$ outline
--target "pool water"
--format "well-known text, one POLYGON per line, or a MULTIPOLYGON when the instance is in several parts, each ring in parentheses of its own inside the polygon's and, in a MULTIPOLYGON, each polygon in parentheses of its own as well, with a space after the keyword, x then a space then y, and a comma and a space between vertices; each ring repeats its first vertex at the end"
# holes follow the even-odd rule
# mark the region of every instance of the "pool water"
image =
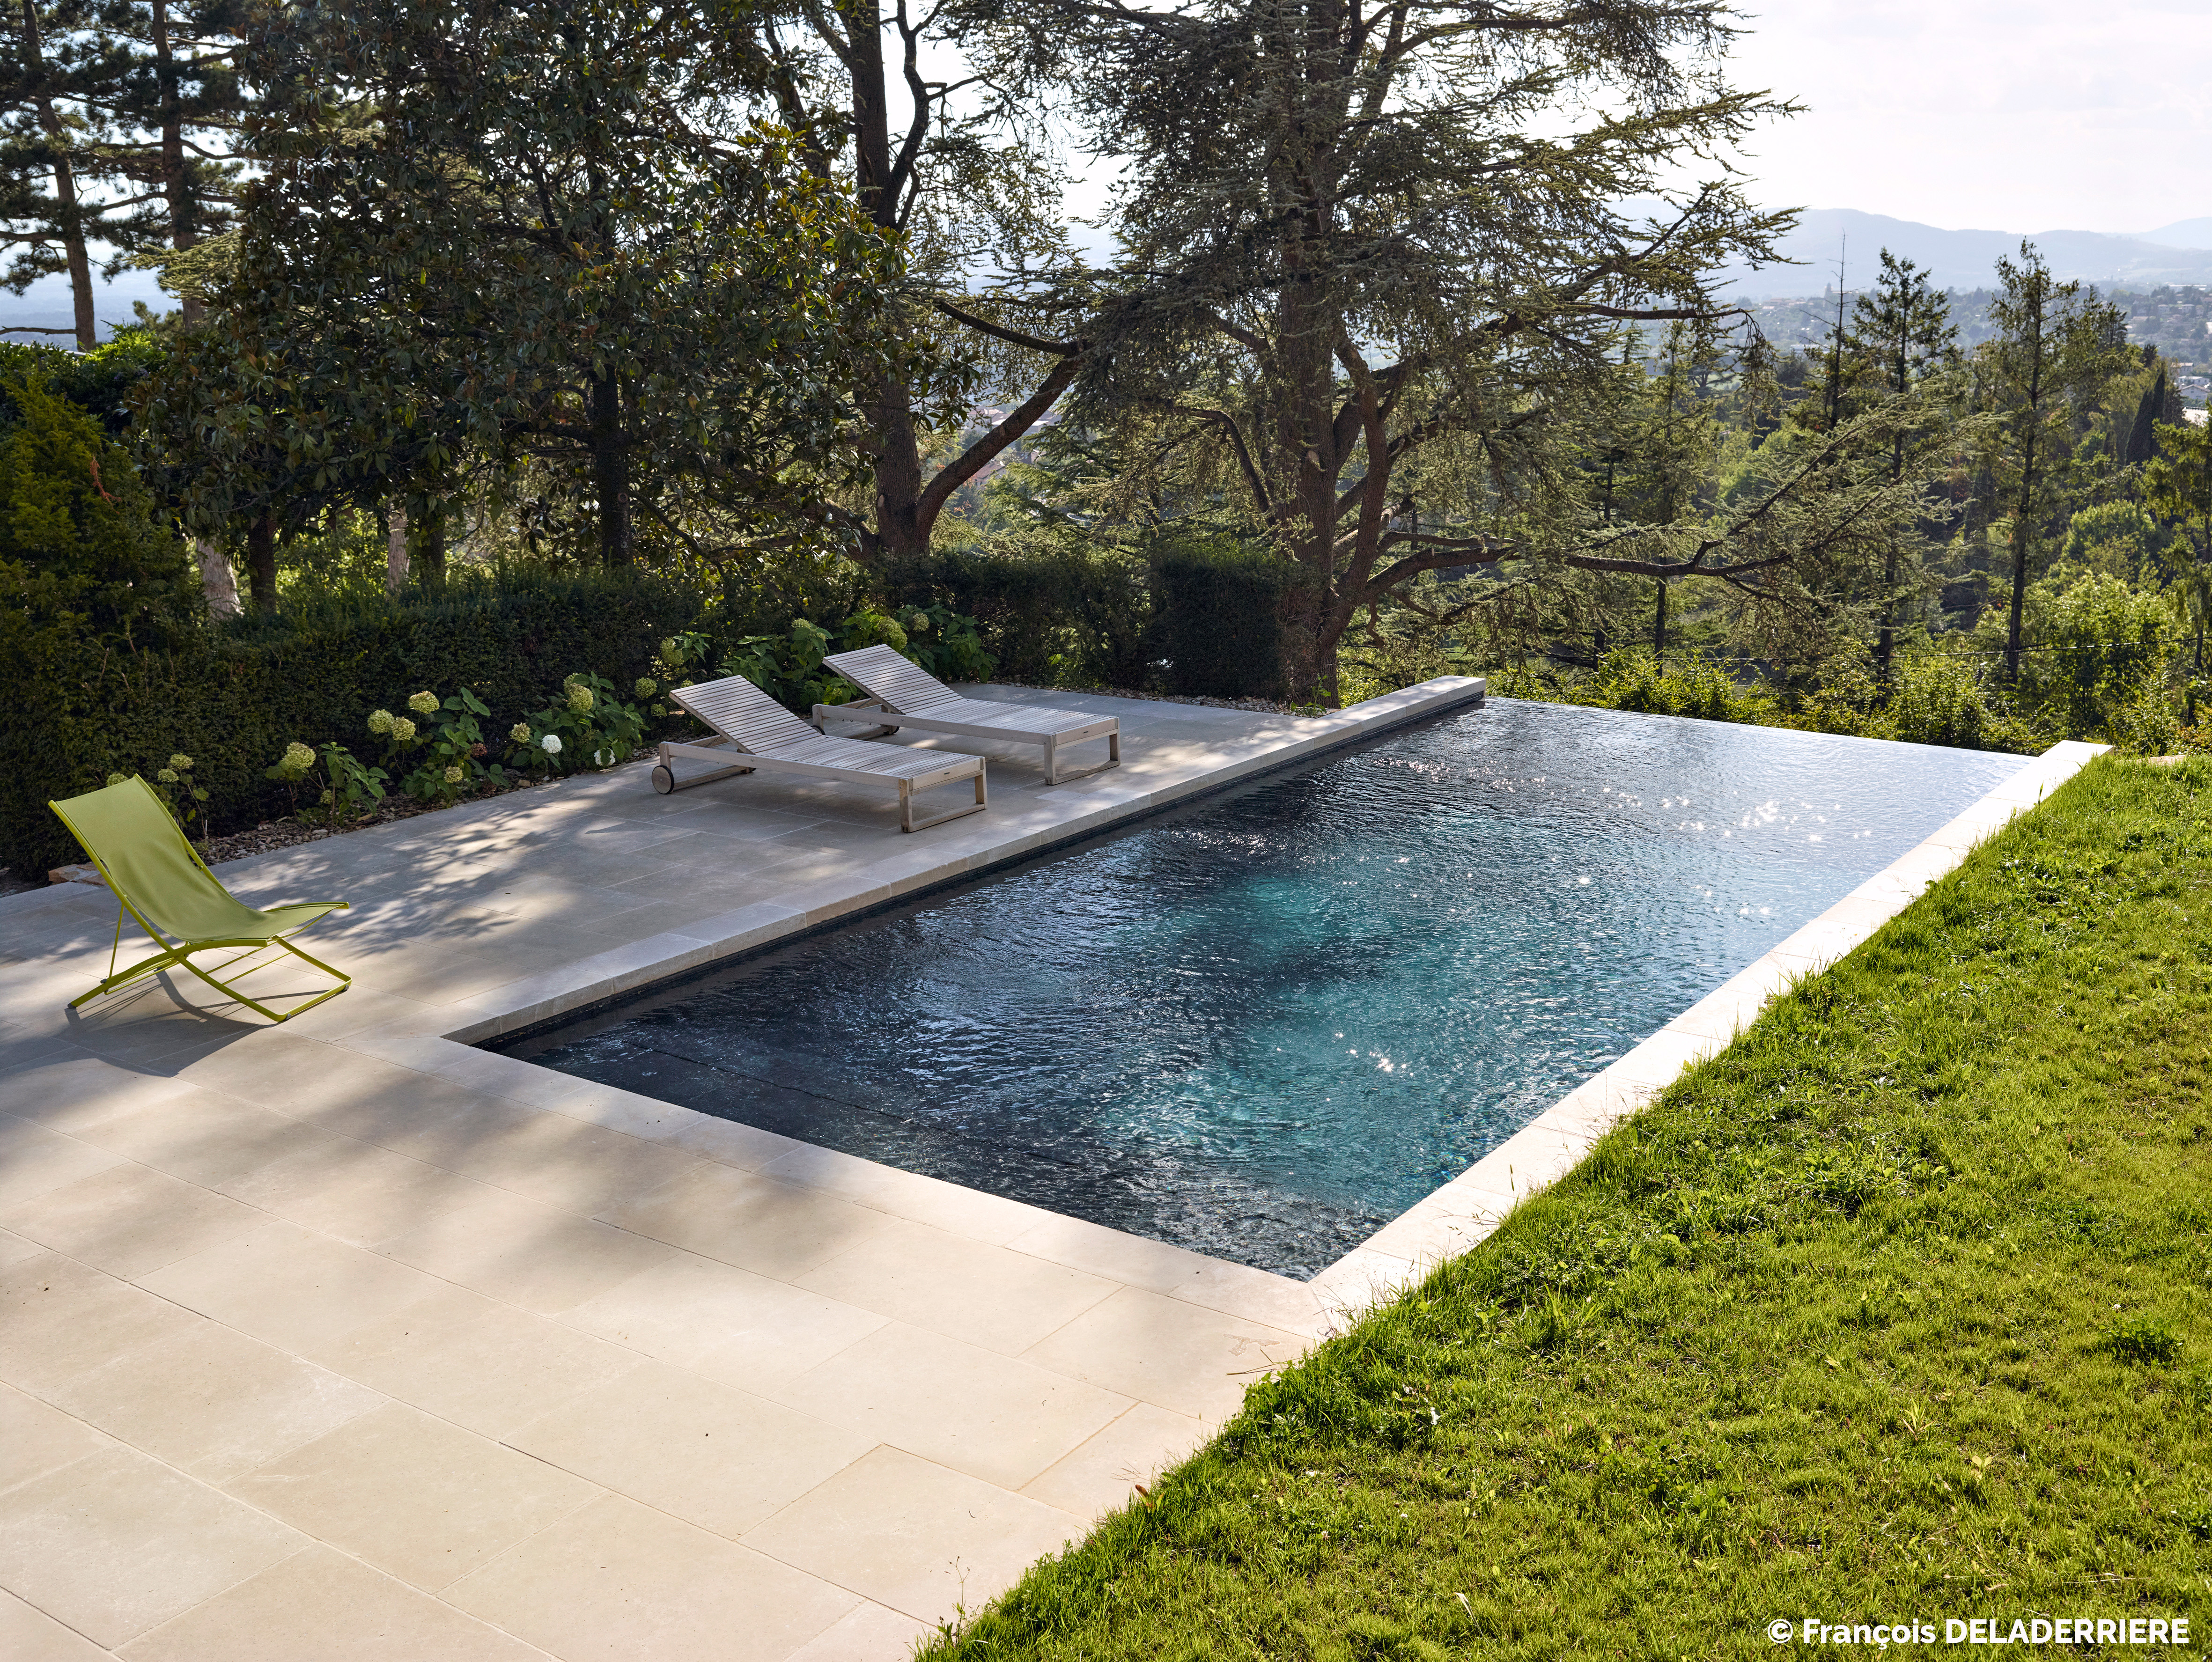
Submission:
POLYGON ((1496 700, 1268 776, 963 885, 793 941, 507 1047, 550 1068, 1288 1275, 1310 1277, 2025 765, 2025 758, 1496 700))

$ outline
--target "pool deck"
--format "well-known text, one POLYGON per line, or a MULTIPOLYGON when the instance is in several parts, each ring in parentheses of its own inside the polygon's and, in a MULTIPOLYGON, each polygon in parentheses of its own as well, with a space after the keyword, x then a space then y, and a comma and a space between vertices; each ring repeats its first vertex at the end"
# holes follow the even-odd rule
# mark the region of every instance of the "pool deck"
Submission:
MULTIPOLYGON (((180 976, 68 1015, 63 1003, 103 974, 114 909, 104 890, 70 884, 0 901, 0 1656, 338 1662, 357 1658, 887 1659, 997 1592, 1232 1414, 1248 1386, 1429 1262, 1468 1244, 1693 1057, 1718 1046, 1787 980, 1845 950, 2096 749, 2063 746, 1310 1285, 826 1150, 472 1048, 479 1041, 1472 697, 1479 685, 1453 679, 1317 720, 993 687, 982 695, 1115 713, 1125 765, 1047 787, 1022 752, 994 753, 990 812, 903 837, 887 795, 751 775, 659 798, 636 766, 226 865, 220 874, 247 899, 349 898, 307 943, 356 975, 349 992, 275 1029, 180 976)), ((312 985, 270 971, 255 992, 312 985)))
MULTIPOLYGON (((105 974, 115 909, 105 889, 70 883, 0 901, 0 1657, 159 1659, 560 1658, 868 1662, 987 1600, 1233 1413, 1249 1382, 1299 1355, 1337 1319, 1328 1291, 544 1071, 469 1044, 1476 696, 1480 684, 1455 677, 1318 719, 991 687, 981 695, 1114 713, 1123 724, 1123 766, 1044 786, 1032 750, 993 751, 990 811, 902 836, 890 793, 750 774, 659 798, 641 764, 224 865, 218 873, 246 900, 349 899, 305 944, 354 974, 353 990, 276 1028, 176 974, 70 1014, 64 1003, 105 974)), ((246 984, 264 998, 317 982, 279 967, 246 984)))

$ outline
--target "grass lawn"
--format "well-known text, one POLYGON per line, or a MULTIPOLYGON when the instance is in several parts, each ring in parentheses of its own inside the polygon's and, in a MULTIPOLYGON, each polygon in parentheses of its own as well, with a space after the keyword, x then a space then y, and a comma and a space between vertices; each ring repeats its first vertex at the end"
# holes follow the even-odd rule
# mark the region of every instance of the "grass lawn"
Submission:
POLYGON ((1945 1623, 2187 1617, 2188 1646, 2094 1644, 2101 1653, 2179 1654, 2212 1639, 2212 760, 2168 768, 2100 760, 1845 960, 1777 1004, 1727 1052, 1697 1069, 1482 1246, 1251 1394, 1213 1445, 926 1654, 932 1659, 1381 1659, 1741 1656, 1777 1653, 1768 1624, 1790 1620, 1795 1650, 1834 1651, 1802 1624, 1926 1624, 1941 1642, 1945 1623))

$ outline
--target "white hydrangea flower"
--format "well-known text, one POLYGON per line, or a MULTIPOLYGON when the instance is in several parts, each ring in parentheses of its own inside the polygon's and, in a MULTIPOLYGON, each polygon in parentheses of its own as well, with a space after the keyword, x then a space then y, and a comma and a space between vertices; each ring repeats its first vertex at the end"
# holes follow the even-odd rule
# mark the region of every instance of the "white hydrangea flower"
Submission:
POLYGON ((574 683, 568 688, 567 701, 570 711, 579 714, 589 713, 594 707, 594 695, 588 686, 580 683, 574 683))
POLYGON ((118 772, 112 772, 107 776, 106 783, 109 786, 128 783, 130 776, 118 772))
POLYGON ((464 777, 464 769, 457 765, 449 765, 444 769, 444 782, 450 785, 460 783, 464 777))
POLYGON ((290 770, 303 773, 313 767, 316 759, 313 749, 302 743, 295 741, 289 743, 281 765, 290 770))
POLYGON ((635 691, 636 695, 642 698, 650 698, 658 689, 658 684, 652 677, 639 677, 635 685, 635 691))
POLYGON ((168 767, 180 773, 189 772, 193 766, 191 756, 179 753, 173 753, 167 762, 168 767))
POLYGON ((517 722, 510 730, 509 737, 512 743, 520 744, 530 742, 532 736, 531 729, 526 722, 517 722))
POLYGON ((383 735, 389 734, 393 725, 394 719, 388 711, 380 708, 372 712, 367 720, 367 729, 371 734, 383 735))
POLYGON ((172 768, 164 767, 157 770, 157 780, 164 784, 174 784, 178 782, 178 773, 172 768))
POLYGON ((539 741, 544 751, 549 755, 557 755, 562 748, 560 738, 556 734, 548 733, 539 741))
POLYGON ((389 731, 389 736, 395 744, 403 745, 411 743, 416 736, 416 729, 413 721, 406 718, 393 718, 389 731))
POLYGON ((426 716, 435 713, 440 707, 440 702, 435 695, 425 689, 412 695, 407 701, 409 708, 417 714, 426 716))

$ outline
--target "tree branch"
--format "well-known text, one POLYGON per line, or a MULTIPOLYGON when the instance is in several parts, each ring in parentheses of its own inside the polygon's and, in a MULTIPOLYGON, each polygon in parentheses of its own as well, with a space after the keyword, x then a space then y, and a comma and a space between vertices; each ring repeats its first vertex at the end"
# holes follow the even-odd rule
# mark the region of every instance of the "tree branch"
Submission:
POLYGON ((1047 354, 1072 358, 1080 356, 1086 349, 1086 343, 1080 340, 1054 342, 1000 325, 963 310, 939 296, 931 302, 937 309, 965 325, 1012 344, 1047 354))
POLYGON ((1080 353, 1066 356, 1055 366, 1035 394, 935 476, 919 499, 916 510, 917 519, 925 535, 951 495, 1024 434, 1043 416, 1081 368, 1080 353))

